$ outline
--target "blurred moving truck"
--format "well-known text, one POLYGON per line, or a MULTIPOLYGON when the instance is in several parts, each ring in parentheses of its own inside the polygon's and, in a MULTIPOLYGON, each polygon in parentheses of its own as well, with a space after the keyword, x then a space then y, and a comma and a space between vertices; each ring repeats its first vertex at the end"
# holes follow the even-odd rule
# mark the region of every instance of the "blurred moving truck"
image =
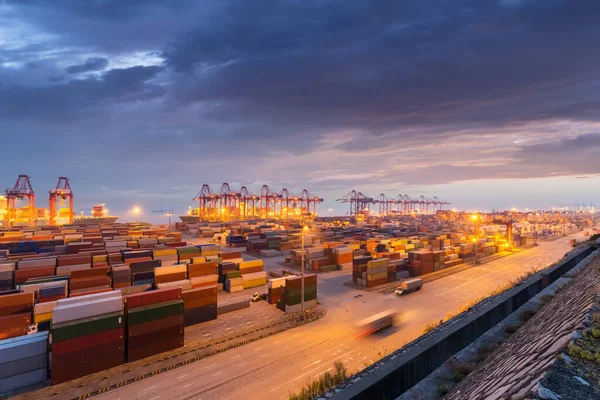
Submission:
POLYGON ((390 326, 394 325, 394 323, 398 320, 399 316, 398 312, 395 310, 387 310, 374 315, 370 317, 366 318, 362 320, 356 324, 356 329, 357 333, 356 338, 360 338, 366 336, 390 326))

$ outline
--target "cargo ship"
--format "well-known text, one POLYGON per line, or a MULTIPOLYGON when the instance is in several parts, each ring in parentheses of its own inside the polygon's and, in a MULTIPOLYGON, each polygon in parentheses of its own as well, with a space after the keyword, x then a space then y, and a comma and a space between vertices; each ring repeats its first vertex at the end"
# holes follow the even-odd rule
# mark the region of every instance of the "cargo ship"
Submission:
POLYGON ((200 220, 199 213, 199 209, 197 208, 192 209, 191 206, 188 210, 188 212, 184 215, 179 216, 180 220, 185 223, 190 223, 199 222, 200 220))

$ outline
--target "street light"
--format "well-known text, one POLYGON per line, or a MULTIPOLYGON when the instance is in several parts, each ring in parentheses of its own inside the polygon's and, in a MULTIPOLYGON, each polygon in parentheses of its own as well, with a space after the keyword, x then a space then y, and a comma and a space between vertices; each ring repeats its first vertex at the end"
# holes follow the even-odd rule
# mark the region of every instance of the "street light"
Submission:
POLYGON ((141 210, 140 207, 136 206, 137 207, 134 207, 132 211, 133 211, 133 212, 136 216, 136 222, 138 222, 138 216, 141 210))
POLYGON ((168 232, 170 235, 171 221, 171 216, 174 214, 171 212, 167 212, 166 214, 168 217, 168 232))
POLYGON ((475 258, 474 263, 475 266, 477 263, 477 251, 479 235, 479 228, 478 224, 479 216, 478 214, 473 214, 470 218, 474 220, 475 225, 476 237, 477 238, 473 239, 475 251, 474 254, 475 258))
POLYGON ((305 232, 309 230, 308 226, 303 226, 302 230, 301 231, 301 308, 302 316, 304 316, 304 297, 305 299, 304 292, 304 269, 305 259, 304 244, 305 240, 304 235, 305 237, 305 232))
POLYGON ((331 208, 328 209, 330 218, 332 217, 332 215, 333 209, 331 208))

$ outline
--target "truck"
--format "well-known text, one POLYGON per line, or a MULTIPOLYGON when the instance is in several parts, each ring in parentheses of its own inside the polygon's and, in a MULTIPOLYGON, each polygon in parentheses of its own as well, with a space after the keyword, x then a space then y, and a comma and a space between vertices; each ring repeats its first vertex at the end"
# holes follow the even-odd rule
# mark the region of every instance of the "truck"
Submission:
POLYGON ((422 279, 418 278, 411 278, 413 279, 408 279, 401 282, 400 286, 398 286, 396 291, 394 292, 398 295, 402 295, 412 293, 412 292, 420 290, 423 284, 423 283, 422 279))
POLYGON ((394 310, 387 310, 374 315, 370 317, 364 319, 359 322, 355 325, 356 331, 357 332, 356 339, 367 336, 373 333, 393 325, 398 318, 398 312, 394 310))

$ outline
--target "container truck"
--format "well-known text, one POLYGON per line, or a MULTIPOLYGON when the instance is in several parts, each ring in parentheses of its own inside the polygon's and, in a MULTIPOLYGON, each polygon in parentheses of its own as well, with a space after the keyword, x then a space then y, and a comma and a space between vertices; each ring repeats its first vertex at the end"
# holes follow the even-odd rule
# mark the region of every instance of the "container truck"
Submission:
POLYGON ((408 279, 403 281, 400 285, 395 292, 398 295, 402 295, 412 293, 412 292, 420 290, 423 284, 423 283, 422 279, 418 278, 411 278, 413 279, 408 279))
POLYGON ((366 336, 390 326, 392 326, 397 318, 398 312, 394 310, 387 310, 374 315, 370 317, 366 318, 362 320, 356 324, 356 329, 357 333, 356 338, 360 338, 366 336))

